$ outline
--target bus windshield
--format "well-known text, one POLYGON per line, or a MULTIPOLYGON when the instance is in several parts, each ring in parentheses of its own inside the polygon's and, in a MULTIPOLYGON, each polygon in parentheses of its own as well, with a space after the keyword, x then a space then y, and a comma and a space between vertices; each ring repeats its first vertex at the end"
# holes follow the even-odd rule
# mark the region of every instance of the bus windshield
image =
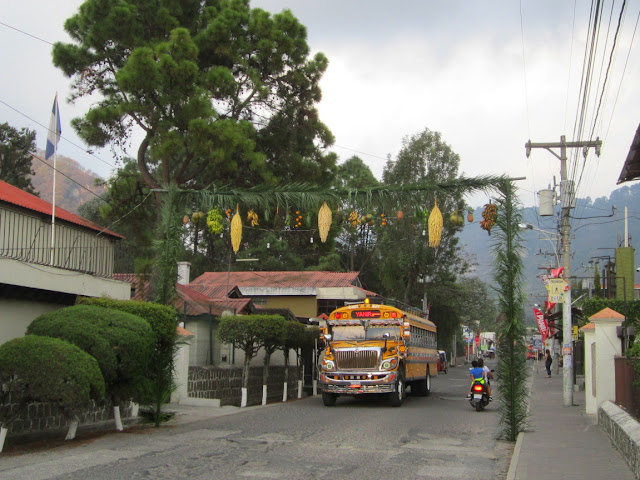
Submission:
POLYGON ((335 326, 332 331, 333 335, 333 340, 341 341, 350 340, 382 340, 384 333, 389 333, 391 339, 397 339, 400 335, 400 327, 396 325, 382 325, 370 326, 367 328, 361 325, 357 326, 335 326))

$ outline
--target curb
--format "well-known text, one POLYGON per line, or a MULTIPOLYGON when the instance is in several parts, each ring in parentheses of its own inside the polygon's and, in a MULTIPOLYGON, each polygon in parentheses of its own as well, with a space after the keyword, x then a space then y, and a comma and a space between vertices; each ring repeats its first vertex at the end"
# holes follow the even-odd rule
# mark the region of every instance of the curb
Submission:
POLYGON ((519 432, 511 459, 510 464, 507 475, 506 480, 515 480, 515 477, 517 469, 521 447, 523 442, 524 432, 519 432))

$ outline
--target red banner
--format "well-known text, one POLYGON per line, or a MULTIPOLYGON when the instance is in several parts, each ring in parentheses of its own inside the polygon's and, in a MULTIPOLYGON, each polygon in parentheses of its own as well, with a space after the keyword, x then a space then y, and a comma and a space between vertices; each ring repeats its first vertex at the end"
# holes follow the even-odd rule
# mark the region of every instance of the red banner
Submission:
POLYGON ((534 315, 536 320, 539 331, 542 337, 542 342, 545 342, 549 335, 549 327, 547 322, 542 311, 537 308, 533 308, 534 315))

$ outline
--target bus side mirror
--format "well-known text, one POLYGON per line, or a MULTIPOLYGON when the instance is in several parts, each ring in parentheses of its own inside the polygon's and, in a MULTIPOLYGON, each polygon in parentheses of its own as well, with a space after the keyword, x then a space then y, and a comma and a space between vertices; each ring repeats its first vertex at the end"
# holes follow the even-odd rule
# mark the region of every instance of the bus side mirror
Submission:
POLYGON ((332 337, 332 335, 330 334, 327 334, 323 335, 323 337, 327 343, 331 341, 332 337))

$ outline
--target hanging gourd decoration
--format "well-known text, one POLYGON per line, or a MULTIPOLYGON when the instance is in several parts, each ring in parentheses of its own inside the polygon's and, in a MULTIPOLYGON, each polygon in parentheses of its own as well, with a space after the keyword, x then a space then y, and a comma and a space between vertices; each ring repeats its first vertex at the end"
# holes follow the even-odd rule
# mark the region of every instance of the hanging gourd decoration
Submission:
POLYGON ((467 219, 469 223, 473 223, 474 221, 474 212, 472 208, 468 208, 468 210, 467 219))
POLYGON ((429 216, 428 221, 428 232, 429 240, 428 245, 431 247, 437 247, 440 243, 442 233, 443 221, 443 217, 438 207, 437 200, 436 198, 435 201, 434 206, 429 216))
POLYGON ((491 228, 495 225, 497 216, 497 205, 490 202, 489 204, 485 204, 482 214, 483 219, 480 223, 481 228, 487 231, 490 236, 491 234, 491 228))
POLYGON ((232 246, 234 253, 238 252, 240 247, 242 236, 242 222, 239 210, 239 205, 237 205, 236 213, 234 215, 231 221, 231 240, 232 246))
POLYGON ((320 235, 321 242, 325 243, 327 239, 329 231, 332 221, 332 213, 326 202, 323 202, 318 214, 318 227, 320 235))

